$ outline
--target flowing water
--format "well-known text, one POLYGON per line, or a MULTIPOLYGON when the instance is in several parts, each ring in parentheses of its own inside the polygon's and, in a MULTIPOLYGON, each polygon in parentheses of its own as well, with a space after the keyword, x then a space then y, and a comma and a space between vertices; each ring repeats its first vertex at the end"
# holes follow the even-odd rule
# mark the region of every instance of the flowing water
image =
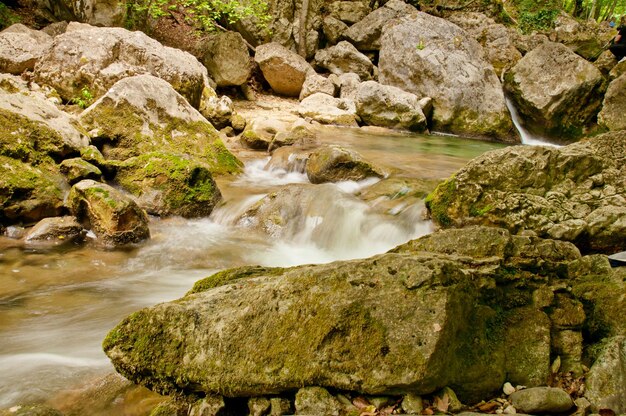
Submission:
POLYGON ((506 105, 511 115, 514 124, 518 132, 519 132, 522 144, 540 146, 546 146, 559 147, 560 145, 551 142, 547 139, 536 135, 531 134, 526 128, 523 123, 521 118, 516 108, 513 104, 511 99, 506 98, 506 105))
MULTIPOLYGON (((225 268, 249 264, 284 266, 365 257, 388 250, 396 245, 430 232, 431 224, 421 219, 421 206, 406 207, 395 215, 383 215, 352 195, 374 181, 352 182, 321 186, 304 219, 299 217, 299 226, 278 240, 245 227, 237 221, 238 215, 265 194, 287 184, 308 182, 304 173, 265 169, 267 156, 260 152, 256 159, 248 160, 243 174, 236 178, 222 179, 218 182, 226 200, 209 218, 190 220, 175 218, 165 220, 151 219, 151 241, 132 249, 106 251, 87 245, 80 249, 39 251, 16 246, 15 240, 0 239, 0 409, 26 402, 46 401, 55 397, 60 391, 83 385, 97 376, 113 372, 112 367, 101 349, 101 342, 109 330, 128 314, 143 307, 180 297, 199 279, 225 268)), ((501 145, 457 138, 369 132, 343 128, 323 128, 320 140, 354 149, 395 176, 435 179, 445 178, 476 156, 501 145)), ((108 414, 133 414, 118 409, 108 414)))

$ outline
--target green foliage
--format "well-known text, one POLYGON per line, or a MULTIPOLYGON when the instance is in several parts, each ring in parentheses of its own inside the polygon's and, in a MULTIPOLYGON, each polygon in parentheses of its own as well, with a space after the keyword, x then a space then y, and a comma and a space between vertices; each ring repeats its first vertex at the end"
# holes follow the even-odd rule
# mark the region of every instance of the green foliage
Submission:
POLYGON ((93 103, 94 97, 90 90, 86 87, 83 87, 80 92, 79 95, 71 99, 69 103, 77 105, 81 108, 84 109, 93 103))
POLYGON ((522 32, 527 34, 536 31, 542 31, 551 29, 553 27, 554 21, 559 12, 557 9, 541 9, 536 11, 521 11, 519 17, 519 26, 522 32))
POLYGON ((20 22, 20 17, 13 13, 13 11, 4 4, 0 2, 0 30, 1 30, 14 24, 20 22))
POLYGON ((266 28, 272 17, 268 14, 269 7, 266 0, 184 0, 179 3, 173 3, 169 0, 132 0, 127 3, 127 27, 144 30, 148 30, 148 24, 151 19, 158 19, 175 10, 183 13, 189 23, 195 26, 202 31, 215 31, 215 23, 222 21, 232 24, 244 18, 253 17, 260 28, 266 28))

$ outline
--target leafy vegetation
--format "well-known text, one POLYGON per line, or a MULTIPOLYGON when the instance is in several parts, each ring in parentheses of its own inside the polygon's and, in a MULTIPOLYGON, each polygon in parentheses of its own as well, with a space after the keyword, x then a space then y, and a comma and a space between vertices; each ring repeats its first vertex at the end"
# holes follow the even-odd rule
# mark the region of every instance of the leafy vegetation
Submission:
POLYGON ((20 22, 20 17, 18 16, 9 8, 3 3, 0 3, 0 31, 7 27, 13 24, 20 22))
POLYGON ((626 3, 622 0, 563 0, 562 6, 564 10, 576 17, 587 19, 593 19, 597 21, 613 20, 619 22, 620 16, 626 15, 626 3))
POLYGON ((517 11, 517 20, 520 30, 524 33, 530 33, 534 31, 546 31, 553 27, 555 19, 561 10, 561 6, 557 0, 514 0, 513 3, 517 11))
POLYGON ((92 93, 87 87, 83 87, 81 90, 79 95, 71 99, 69 103, 77 105, 82 109, 86 108, 93 103, 94 99, 94 95, 92 93))

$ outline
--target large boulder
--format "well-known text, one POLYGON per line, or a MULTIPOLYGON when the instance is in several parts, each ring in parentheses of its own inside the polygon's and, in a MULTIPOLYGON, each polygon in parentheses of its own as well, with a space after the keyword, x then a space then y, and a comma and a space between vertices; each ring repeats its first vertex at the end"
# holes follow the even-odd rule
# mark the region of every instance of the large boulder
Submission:
POLYGON ((18 75, 27 70, 32 70, 36 63, 52 44, 52 37, 44 32, 31 29, 21 24, 15 24, 0 32, 0 72, 6 72, 18 75))
POLYGON ((240 33, 228 31, 212 35, 209 37, 205 46, 207 52, 203 55, 202 62, 206 67, 210 76, 216 83, 218 87, 234 86, 238 86, 246 83, 251 74, 251 70, 250 57, 247 46, 240 33))
POLYGON ((423 131, 427 129, 426 120, 420 104, 420 100, 416 95, 404 91, 396 87, 383 85, 373 81, 368 81, 358 85, 355 101, 357 109, 357 113, 364 123, 370 125, 406 129, 417 131, 423 131))
POLYGON ((315 93, 323 93, 334 97, 337 89, 336 86, 330 78, 315 73, 308 74, 302 87, 299 98, 301 100, 315 93))
POLYGON ((312 152, 307 163, 306 170, 307 176, 312 183, 334 182, 348 180, 360 180, 370 177, 383 177, 384 173, 378 168, 369 163, 358 153, 354 151, 334 145, 330 145, 321 147, 312 152))
POLYGON ((487 224, 505 227, 512 231, 532 230, 540 236, 575 242, 583 251, 599 251, 609 253, 626 250, 626 184, 624 180, 626 165, 626 132, 621 131, 602 135, 560 148, 536 147, 512 147, 489 152, 475 159, 438 187, 427 199, 427 205, 435 222, 444 227, 456 227, 471 224, 487 224))
POLYGON ((346 73, 356 73, 362 79, 370 79, 374 67, 369 58, 357 50, 353 45, 346 41, 340 41, 337 45, 317 51, 315 55, 315 61, 318 66, 326 69, 332 73, 338 75, 346 73))
POLYGON ((64 216, 62 217, 53 217, 45 218, 40 221, 33 227, 29 230, 24 238, 24 242, 29 246, 52 246, 67 245, 75 243, 80 243, 85 236, 86 232, 76 218, 71 216, 64 216))
POLYGON ((587 389, 584 396, 592 403, 594 411, 601 409, 609 409, 618 414, 622 414, 626 412, 626 339, 623 335, 611 338, 607 341, 600 355, 591 368, 586 378, 586 383, 587 389))
POLYGON ((97 26, 123 26, 126 14, 126 1, 112 0, 85 0, 81 1, 65 0, 34 0, 35 4, 50 11, 53 16, 60 20, 77 21, 97 26))
MULTIPOLYGON (((528 387, 546 382, 549 372, 549 320, 532 299, 531 293, 538 288, 552 290, 546 280, 558 279, 556 271, 581 256, 571 244, 523 236, 512 236, 502 229, 477 227, 461 230, 447 230, 418 240, 389 253, 366 259, 281 269, 251 266, 223 271, 200 281, 184 298, 134 312, 109 333, 102 345, 118 371, 131 380, 163 393, 225 394, 231 397, 259 397, 315 386, 372 395, 399 394, 428 394, 449 384, 462 400, 478 401, 498 391, 509 375, 543 369, 543 380, 534 380, 528 387), (545 266, 540 279, 533 271, 539 263, 545 266)), ((511 383, 527 383, 511 375, 511 383)))
POLYGON ((371 10, 365 1, 344 1, 340 0, 330 3, 327 7, 331 16, 348 24, 354 24, 366 17, 371 10))
POLYGON ((344 22, 331 16, 326 16, 323 20, 323 32, 325 37, 328 42, 332 45, 336 44, 340 39, 344 32, 349 28, 344 22))
POLYGON ((78 183, 71 188, 67 203, 71 211, 87 228, 91 229, 106 246, 118 246, 140 242, 150 237, 147 215, 129 196, 108 185, 91 180, 85 180, 78 183))
POLYGON ((417 9, 401 0, 389 0, 384 6, 379 8, 368 14, 365 18, 354 24, 342 33, 344 37, 360 50, 369 51, 380 50, 380 38, 384 25, 391 20, 411 14, 417 13, 417 9))
POLYGON ((160 152, 152 152, 128 159, 118 167, 115 179, 123 188, 135 196, 140 207, 144 209, 150 214, 157 215, 161 217, 175 215, 189 218, 208 216, 216 205, 221 199, 221 194, 208 168, 203 164, 196 160, 179 155, 160 152))
POLYGON ((562 11, 554 20, 554 28, 552 32, 552 37, 555 41, 566 45, 577 54, 588 60, 595 60, 607 46, 608 42, 614 37, 614 31, 607 25, 601 25, 597 23, 595 19, 577 19, 562 11))
POLYGON ((602 108, 598 115, 598 124, 610 130, 626 130, 626 72, 614 80, 610 83, 607 90, 602 103, 602 108))
POLYGON ((276 93, 288 96, 298 97, 306 77, 313 69, 305 59, 277 43, 269 43, 258 47, 255 54, 255 60, 259 65, 264 77, 276 93))
POLYGON ((232 173, 240 170, 241 163, 225 148, 213 126, 164 80, 150 75, 138 75, 120 80, 105 94, 80 115, 80 121, 90 135, 104 144, 103 153, 108 159, 121 160, 155 151, 167 151, 196 157, 208 165, 213 173, 232 173))
POLYGON ((356 107, 353 101, 348 99, 336 98, 324 93, 315 93, 302 100, 297 110, 302 117, 308 117, 323 124, 331 124, 356 127, 358 126, 357 120, 356 107))
POLYGON ((52 46, 35 67, 35 79, 40 83, 50 85, 56 89, 62 98, 69 101, 79 96, 79 92, 86 87, 95 98, 102 95, 120 79, 139 74, 151 74, 168 82, 197 109, 199 105, 203 90, 208 83, 207 69, 192 55, 177 49, 164 46, 141 32, 133 32, 120 28, 100 28, 78 23, 70 23, 65 33, 56 37, 52 46))
POLYGON ((382 36, 379 63, 379 81, 383 84, 394 86, 422 97, 427 96, 433 98, 433 109, 432 122, 434 130, 485 138, 508 142, 520 142, 506 105, 501 85, 491 65, 487 61, 481 46, 459 27, 445 20, 420 12, 415 15, 395 20, 386 25, 382 36))
POLYGON ((557 137, 562 140, 571 140, 582 136, 585 127, 597 113, 601 104, 604 85, 604 78, 597 68, 564 45, 551 42, 544 42, 523 57, 505 76, 505 87, 512 98, 520 114, 526 117, 526 127, 532 131, 557 137))

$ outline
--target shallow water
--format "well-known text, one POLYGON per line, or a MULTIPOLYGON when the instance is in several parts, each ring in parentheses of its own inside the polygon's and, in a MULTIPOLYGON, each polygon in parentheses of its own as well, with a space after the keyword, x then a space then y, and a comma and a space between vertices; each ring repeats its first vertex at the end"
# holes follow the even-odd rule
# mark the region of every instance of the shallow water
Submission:
MULTIPOLYGON (((248 161, 245 173, 236 178, 218 180, 226 201, 209 218, 193 220, 174 218, 163 220, 153 219, 151 223, 152 240, 130 250, 104 251, 88 246, 68 251, 39 251, 10 248, 11 242, 0 241, 0 279, 0 409, 20 403, 52 400, 60 391, 87 383, 95 376, 112 372, 112 367, 101 349, 101 342, 108 331, 127 315, 140 308, 180 297, 199 279, 225 268, 248 264, 283 266, 365 257, 384 252, 399 244, 430 232, 431 224, 420 219, 421 206, 411 207, 394 216, 377 213, 351 194, 373 182, 336 184, 336 188, 346 195, 337 199, 337 190, 320 192, 317 206, 311 207, 299 228, 279 240, 237 225, 238 215, 269 192, 289 183, 307 183, 306 176, 300 173, 263 169, 267 161, 267 156, 259 152, 258 159, 248 161)), ((446 178, 476 155, 502 145, 449 137, 365 132, 353 129, 324 128, 321 135, 324 142, 338 143, 356 150, 391 173, 405 177, 446 178)), ((119 414, 118 408, 109 414, 119 414)))

